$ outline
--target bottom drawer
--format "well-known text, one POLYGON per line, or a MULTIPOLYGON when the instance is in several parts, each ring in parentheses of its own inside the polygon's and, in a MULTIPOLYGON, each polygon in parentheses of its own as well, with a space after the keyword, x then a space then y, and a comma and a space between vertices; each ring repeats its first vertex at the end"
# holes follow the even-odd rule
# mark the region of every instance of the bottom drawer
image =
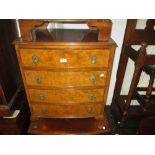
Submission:
POLYGON ((36 116, 43 117, 58 117, 56 118, 63 117, 90 117, 102 114, 102 104, 95 104, 77 105, 46 105, 42 103, 43 104, 33 104, 32 107, 32 114, 36 116))

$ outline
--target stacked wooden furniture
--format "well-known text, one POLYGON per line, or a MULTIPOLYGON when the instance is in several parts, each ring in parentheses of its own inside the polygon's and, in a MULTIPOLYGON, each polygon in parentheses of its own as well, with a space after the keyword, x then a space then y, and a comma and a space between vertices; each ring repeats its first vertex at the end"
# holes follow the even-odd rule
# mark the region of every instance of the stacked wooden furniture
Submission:
POLYGON ((147 20, 145 29, 136 29, 137 20, 133 20, 128 20, 122 50, 117 73, 117 78, 115 86, 114 95, 113 93, 112 107, 117 106, 118 106, 121 112, 122 116, 120 122, 120 127, 124 127, 126 121, 129 116, 131 117, 138 118, 138 117, 142 119, 143 118, 155 115, 155 108, 154 104, 153 104, 155 100, 154 96, 152 93, 153 89, 154 90, 153 86, 154 78, 155 74, 153 65, 155 65, 155 55, 151 55, 147 54, 147 46, 150 45, 154 45, 155 43, 155 29, 154 31, 155 20, 147 20), (126 68, 129 57, 133 61, 135 66, 133 75, 128 94, 125 96, 120 94, 122 86, 126 68), (150 75, 150 81, 148 87, 138 87, 138 84, 140 76, 142 71, 150 75), (139 102, 140 106, 134 110, 131 110, 131 102, 132 100, 136 100, 139 102), (139 45, 141 46, 138 51, 132 48, 132 45, 139 45), (147 95, 140 95, 139 91, 145 91, 147 95), (149 109, 148 111, 148 107, 150 107, 149 109), (152 107, 149 106, 152 105, 152 107))
POLYGON ((18 134, 25 133, 28 127, 29 123, 30 114, 27 101, 24 90, 22 86, 21 78, 16 55, 15 49, 12 43, 14 39, 18 38, 17 28, 16 25, 16 21, 14 20, 0 20, 0 134, 18 134))
POLYGON ((19 24, 21 32, 21 40, 15 41, 16 50, 25 88, 31 111, 31 124, 29 130, 30 133, 38 134, 71 134, 69 133, 78 134, 103 133, 110 130, 106 117, 104 113, 104 108, 106 101, 112 66, 116 44, 110 37, 111 29, 112 24, 110 20, 19 20, 19 24), (89 29, 78 30, 78 29, 70 30, 72 29, 47 29, 47 27, 50 22, 88 24, 89 29))

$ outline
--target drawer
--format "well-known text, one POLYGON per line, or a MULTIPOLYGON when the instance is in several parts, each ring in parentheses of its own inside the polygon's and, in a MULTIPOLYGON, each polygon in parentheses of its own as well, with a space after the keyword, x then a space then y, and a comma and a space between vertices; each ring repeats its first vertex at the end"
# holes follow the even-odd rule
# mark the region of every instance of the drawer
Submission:
POLYGON ((74 103, 97 102, 103 102, 104 94, 104 89, 96 89, 88 90, 82 89, 84 90, 73 89, 69 89, 51 90, 43 90, 33 89, 29 89, 28 91, 30 96, 30 100, 34 102, 46 102, 47 104, 54 103, 56 104, 61 103, 74 103))
POLYGON ((54 50, 46 49, 40 50, 42 49, 21 49, 20 52, 21 59, 22 63, 24 66, 39 67, 45 67, 64 68, 69 68, 88 67, 106 67, 108 66, 110 50, 106 49, 96 50, 54 50))
POLYGON ((65 72, 60 72, 42 71, 38 71, 26 70, 25 72, 24 70, 27 85, 36 86, 62 87, 73 86, 103 86, 105 85, 106 71, 96 71, 78 72, 67 71, 65 72))
POLYGON ((78 105, 47 105, 43 103, 38 104, 34 103, 33 105, 32 103, 32 110, 33 115, 45 117, 87 117, 96 116, 101 114, 103 110, 102 109, 102 105, 100 104, 96 104, 78 105))

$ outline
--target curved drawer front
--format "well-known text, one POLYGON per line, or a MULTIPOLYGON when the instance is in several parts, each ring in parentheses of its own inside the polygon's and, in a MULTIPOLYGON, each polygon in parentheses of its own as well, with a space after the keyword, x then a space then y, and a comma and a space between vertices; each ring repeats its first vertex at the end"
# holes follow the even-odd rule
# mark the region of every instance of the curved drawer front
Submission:
POLYGON ((30 100, 34 102, 48 102, 49 104, 54 103, 75 103, 96 102, 103 102, 104 96, 104 89, 100 89, 84 90, 67 89, 57 90, 43 90, 33 89, 29 89, 28 91, 30 96, 30 100))
POLYGON ((109 58, 109 52, 111 52, 107 49, 97 50, 58 50, 42 49, 44 50, 38 49, 21 49, 20 52, 21 59, 23 66, 36 67, 40 67, 67 68, 89 67, 106 67, 108 66, 109 58))
POLYGON ((33 103, 32 106, 33 114, 40 116, 47 117, 87 117, 96 116, 102 114, 102 106, 101 104, 97 104, 93 105, 94 104, 80 105, 49 105, 49 106, 43 103, 39 104, 37 103, 33 103))
POLYGON ((26 81, 27 85, 36 86, 62 87, 73 86, 103 86, 105 85, 106 71, 100 71, 74 72, 70 71, 66 72, 59 72, 41 71, 29 71, 31 70, 27 71, 28 70, 24 71, 26 79, 26 81))

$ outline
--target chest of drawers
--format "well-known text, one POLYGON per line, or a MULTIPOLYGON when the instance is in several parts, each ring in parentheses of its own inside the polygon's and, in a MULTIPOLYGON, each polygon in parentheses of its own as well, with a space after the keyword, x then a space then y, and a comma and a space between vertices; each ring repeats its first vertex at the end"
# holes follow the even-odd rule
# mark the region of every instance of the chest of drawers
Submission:
MULTIPOLYGON (((104 118, 104 108, 106 101, 110 79, 110 77, 115 48, 116 46, 114 42, 109 38, 110 32, 111 21, 107 20, 94 20, 86 21, 80 20, 75 22, 85 22, 90 25, 98 27, 100 31, 96 30, 71 30, 67 32, 63 30, 58 30, 52 32, 53 37, 49 39, 49 35, 46 30, 44 31, 38 29, 34 31, 33 26, 43 22, 43 28, 46 23, 45 21, 37 20, 21 20, 19 22, 22 34, 22 40, 15 42, 18 59, 29 104, 31 111, 31 121, 33 125, 30 126, 31 130, 39 127, 32 122, 37 122, 41 118, 45 119, 60 118, 104 118), (27 33, 27 32, 32 32, 31 39, 27 33), (79 35, 82 34, 83 40, 77 40, 82 37, 79 35)), ((57 21, 61 23, 61 20, 57 21)), ((74 20, 70 21, 74 23, 74 20)), ((47 128, 45 124, 43 126, 47 128)))

